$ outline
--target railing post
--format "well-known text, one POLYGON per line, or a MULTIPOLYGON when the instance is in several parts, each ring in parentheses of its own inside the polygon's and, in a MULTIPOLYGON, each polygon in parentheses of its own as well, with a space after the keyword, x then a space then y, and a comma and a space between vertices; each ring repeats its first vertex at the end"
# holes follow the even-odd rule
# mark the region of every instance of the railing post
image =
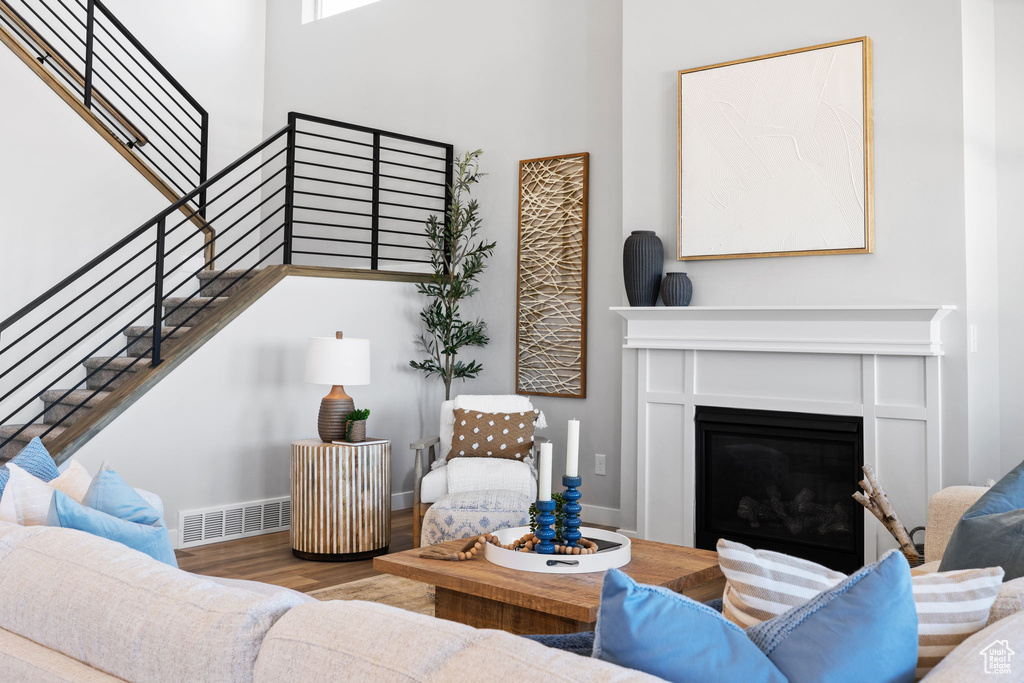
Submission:
POLYGON ((379 223, 380 213, 379 209, 380 193, 380 170, 381 136, 379 132, 373 132, 373 141, 372 182, 371 213, 371 270, 378 271, 379 251, 379 223))
POLYGON ((92 104, 92 86, 93 78, 95 9, 94 0, 87 0, 87 5, 85 55, 84 94, 84 103, 86 108, 90 108, 92 104))
MULTIPOLYGON (((454 146, 450 144, 445 145, 445 191, 443 225, 447 226, 448 218, 453 199, 454 165, 454 146)), ((447 262, 450 264, 454 262, 455 254, 455 244, 448 244, 448 257, 447 262)), ((447 227, 444 232, 447 233, 447 227)))
POLYGON ((157 227, 155 268, 155 275, 153 331, 152 360, 151 367, 156 367, 162 362, 161 353, 161 344, 163 320, 163 293, 166 217, 161 217, 158 222, 157 227))
POLYGON ((288 130, 286 140, 286 165, 284 219, 284 238, 283 263, 289 266, 292 262, 293 220, 295 170, 296 122, 296 112, 290 112, 288 119, 288 130))
MULTIPOLYGON (((202 111, 201 116, 199 175, 199 181, 196 186, 201 186, 206 182, 208 173, 208 156, 209 134, 209 115, 206 111, 202 111)), ((199 206, 198 215, 205 219, 206 209, 206 188, 199 193, 199 206)))

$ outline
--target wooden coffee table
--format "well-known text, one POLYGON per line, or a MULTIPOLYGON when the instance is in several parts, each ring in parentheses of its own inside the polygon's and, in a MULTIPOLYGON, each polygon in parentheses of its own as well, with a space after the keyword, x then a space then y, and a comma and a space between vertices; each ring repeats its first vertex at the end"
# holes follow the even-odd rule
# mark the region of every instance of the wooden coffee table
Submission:
MULTIPOLYGON (((435 616, 481 628, 495 628, 518 634, 554 634, 593 630, 596 623, 604 572, 581 574, 548 574, 518 571, 492 564, 481 555, 470 561, 456 562, 419 558, 419 548, 374 558, 374 569, 436 586, 435 616)), ((638 582, 665 587, 677 592, 687 592, 722 576, 716 552, 641 540, 632 540, 631 562, 620 569, 638 582)), ((458 540, 436 546, 457 551, 466 541, 458 540)))

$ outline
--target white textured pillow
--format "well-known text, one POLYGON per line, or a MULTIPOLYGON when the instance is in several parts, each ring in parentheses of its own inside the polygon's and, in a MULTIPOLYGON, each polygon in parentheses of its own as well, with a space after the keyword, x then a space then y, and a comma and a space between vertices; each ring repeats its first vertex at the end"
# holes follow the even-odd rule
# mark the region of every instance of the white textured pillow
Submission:
POLYGON ((0 498, 0 520, 27 526, 44 525, 49 509, 53 491, 60 490, 80 504, 92 480, 88 473, 82 465, 72 460, 66 471, 50 482, 45 482, 12 463, 7 463, 11 473, 10 479, 0 498))
POLYGON ((70 460, 68 468, 55 479, 48 484, 55 489, 61 491, 77 502, 81 503, 92 482, 92 478, 84 467, 76 460, 70 460))
POLYGON ((520 461, 496 458, 455 458, 446 465, 447 477, 447 490, 449 494, 470 491, 509 490, 529 496, 532 500, 536 498, 536 481, 528 465, 520 461))
POLYGON ((35 477, 16 465, 8 463, 10 478, 0 501, 0 521, 9 521, 25 526, 44 525, 54 489, 47 483, 35 477))

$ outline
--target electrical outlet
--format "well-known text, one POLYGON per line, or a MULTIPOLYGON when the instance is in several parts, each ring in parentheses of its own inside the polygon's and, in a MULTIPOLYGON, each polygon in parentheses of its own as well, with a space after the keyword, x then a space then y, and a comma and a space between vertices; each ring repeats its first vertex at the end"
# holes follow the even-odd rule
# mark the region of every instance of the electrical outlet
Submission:
POLYGON ((606 462, 606 454, 595 454, 595 475, 607 475, 606 462))

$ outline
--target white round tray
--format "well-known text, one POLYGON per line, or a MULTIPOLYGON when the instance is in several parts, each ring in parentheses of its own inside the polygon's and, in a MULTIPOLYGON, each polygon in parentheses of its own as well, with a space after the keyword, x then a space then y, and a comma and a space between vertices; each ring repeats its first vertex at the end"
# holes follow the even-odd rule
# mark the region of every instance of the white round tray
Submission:
MULTIPOLYGON (((484 557, 489 561, 495 564, 517 570, 542 573, 582 573, 599 572, 629 564, 631 557, 631 543, 628 537, 609 531, 593 528, 581 527, 580 531, 585 538, 605 540, 620 543, 619 547, 590 555, 570 555, 556 554, 544 555, 532 552, 517 552, 498 547, 492 544, 485 544, 484 557), (577 562, 577 565, 558 563, 548 567, 548 561, 577 562)), ((520 538, 530 531, 528 526, 500 530, 494 533, 502 544, 508 544, 520 538)))

